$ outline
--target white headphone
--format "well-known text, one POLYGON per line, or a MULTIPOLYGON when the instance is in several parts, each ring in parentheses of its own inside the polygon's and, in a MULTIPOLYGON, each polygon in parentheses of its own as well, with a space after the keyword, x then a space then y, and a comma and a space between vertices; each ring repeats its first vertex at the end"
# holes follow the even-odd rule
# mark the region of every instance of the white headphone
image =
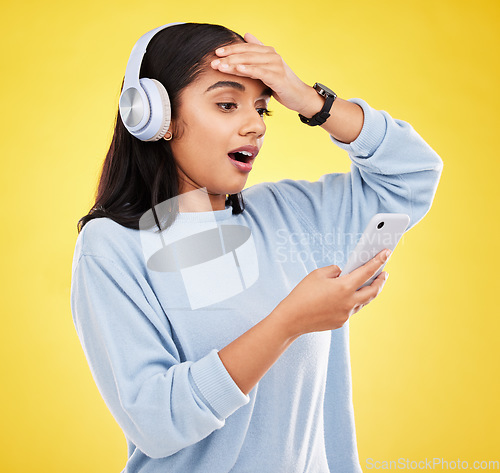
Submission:
POLYGON ((168 27, 185 23, 170 23, 151 30, 142 36, 134 46, 127 64, 122 92, 119 101, 119 112, 124 125, 131 134, 142 141, 157 141, 165 135, 169 127, 171 118, 171 108, 169 96, 164 86, 158 81, 154 79, 144 78, 139 79, 141 64, 148 45, 153 36, 160 31, 168 27))

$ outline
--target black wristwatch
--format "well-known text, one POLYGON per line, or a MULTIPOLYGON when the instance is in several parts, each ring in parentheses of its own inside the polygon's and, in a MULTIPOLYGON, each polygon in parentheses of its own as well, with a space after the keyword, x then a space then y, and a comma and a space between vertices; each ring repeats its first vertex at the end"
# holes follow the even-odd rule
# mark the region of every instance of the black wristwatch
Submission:
POLYGON ((324 85, 317 82, 313 87, 316 90, 318 94, 325 98, 325 102, 321 111, 317 113, 310 118, 306 118, 306 117, 300 114, 299 115, 300 120, 310 126, 314 126, 321 125, 330 117, 330 113, 329 113, 333 103, 337 97, 335 93, 324 85))

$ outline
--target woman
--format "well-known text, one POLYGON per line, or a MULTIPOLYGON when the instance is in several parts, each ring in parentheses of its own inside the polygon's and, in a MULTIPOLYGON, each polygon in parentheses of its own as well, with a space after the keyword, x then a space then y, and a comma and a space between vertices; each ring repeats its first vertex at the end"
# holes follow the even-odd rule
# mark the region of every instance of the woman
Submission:
POLYGON ((355 241, 375 212, 401 212, 410 215, 410 229, 429 211, 442 169, 442 161, 409 124, 374 109, 361 99, 343 100, 304 84, 274 50, 247 33, 244 38, 221 26, 189 23, 169 26, 156 33, 148 43, 139 76, 157 80, 169 93, 172 118, 150 143, 137 138, 124 124, 129 118, 122 108, 99 183, 96 201, 90 213, 81 219, 73 264, 71 303, 75 325, 98 388, 127 439, 128 459, 124 472, 278 472, 295 473, 360 472, 353 415, 348 338, 348 318, 379 295, 387 276, 383 271, 370 286, 355 290, 378 270, 385 259, 383 252, 347 276, 337 277, 355 241), (285 180, 257 184, 243 191, 251 165, 262 145, 266 127, 264 119, 271 96, 312 125, 317 121, 336 145, 349 152, 352 172, 323 175, 317 182, 285 180), (167 225, 161 225, 157 210, 167 213, 167 225), (161 232, 151 232, 152 217, 161 232))

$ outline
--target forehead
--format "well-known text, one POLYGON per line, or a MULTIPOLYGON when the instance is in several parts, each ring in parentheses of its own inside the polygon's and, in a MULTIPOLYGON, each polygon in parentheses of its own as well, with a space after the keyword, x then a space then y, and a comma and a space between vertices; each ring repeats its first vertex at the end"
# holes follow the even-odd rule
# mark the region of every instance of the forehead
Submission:
POLYGON ((270 97, 272 94, 272 90, 260 80, 247 77, 239 76, 234 74, 224 73, 214 69, 210 65, 211 58, 203 68, 202 72, 198 77, 196 81, 191 84, 196 90, 196 92, 205 95, 214 94, 215 92, 229 89, 236 90, 242 93, 247 93, 258 96, 266 96, 270 97))

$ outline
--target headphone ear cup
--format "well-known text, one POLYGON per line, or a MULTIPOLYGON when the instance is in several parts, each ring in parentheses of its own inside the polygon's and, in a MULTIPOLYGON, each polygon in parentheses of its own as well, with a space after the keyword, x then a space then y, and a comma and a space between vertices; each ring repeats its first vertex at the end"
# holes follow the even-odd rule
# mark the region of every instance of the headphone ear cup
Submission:
POLYGON ((140 83, 148 98, 150 107, 150 118, 144 129, 136 136, 143 141, 157 141, 165 135, 170 125, 171 117, 171 109, 169 96, 164 86, 158 81, 154 79, 142 78, 140 83))

